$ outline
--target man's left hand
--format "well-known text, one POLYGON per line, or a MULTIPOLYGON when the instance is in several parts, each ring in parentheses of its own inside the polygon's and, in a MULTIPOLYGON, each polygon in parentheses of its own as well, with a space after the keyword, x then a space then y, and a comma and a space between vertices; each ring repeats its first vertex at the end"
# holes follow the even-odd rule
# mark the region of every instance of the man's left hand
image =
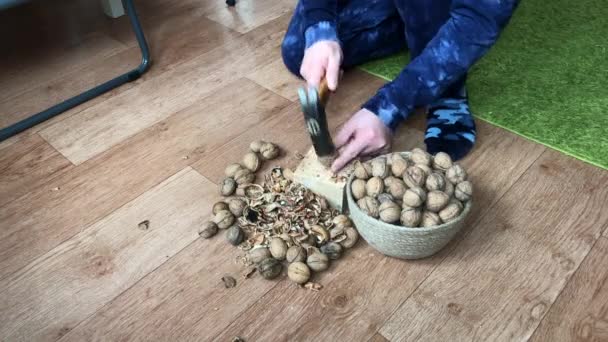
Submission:
POLYGON ((390 129, 373 113, 366 109, 361 109, 348 120, 336 136, 335 142, 339 155, 332 165, 332 171, 337 172, 354 159, 359 156, 367 156, 385 153, 390 150, 392 135, 390 129))

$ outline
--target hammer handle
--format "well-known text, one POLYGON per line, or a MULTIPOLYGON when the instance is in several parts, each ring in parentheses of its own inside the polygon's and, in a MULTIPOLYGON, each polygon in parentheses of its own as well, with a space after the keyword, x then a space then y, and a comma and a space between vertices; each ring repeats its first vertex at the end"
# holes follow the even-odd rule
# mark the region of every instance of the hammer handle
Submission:
POLYGON ((318 89, 319 99, 321 103, 325 106, 326 105, 329 98, 330 91, 329 90, 326 78, 324 76, 320 83, 318 89))

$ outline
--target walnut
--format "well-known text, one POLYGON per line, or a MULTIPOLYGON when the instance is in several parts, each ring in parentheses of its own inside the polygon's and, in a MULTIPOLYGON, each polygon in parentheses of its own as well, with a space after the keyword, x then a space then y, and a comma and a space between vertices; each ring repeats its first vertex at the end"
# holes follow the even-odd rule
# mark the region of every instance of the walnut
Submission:
POLYGON ((393 202, 383 202, 379 207, 379 217, 381 221, 388 223, 394 223, 398 221, 400 217, 400 211, 401 211, 399 206, 393 202))
POLYGON ((451 158, 447 153, 443 152, 439 152, 434 156, 433 161, 433 168, 437 170, 445 171, 449 169, 453 164, 453 162, 451 158))
POLYGON ((252 142, 251 142, 249 147, 251 151, 256 153, 260 152, 262 146, 267 143, 268 142, 266 142, 262 140, 257 140, 252 142))
POLYGON ((459 183, 458 183, 455 188, 454 195, 458 200, 465 202, 470 200, 472 196, 473 192, 472 182, 468 181, 464 181, 459 183))
POLYGON ((225 170, 225 176, 227 177, 234 178, 236 172, 244 168, 243 166, 237 163, 233 163, 233 164, 228 165, 225 170))
POLYGON ((311 248, 312 252, 307 258, 306 262, 310 269, 316 272, 320 272, 326 270, 329 266, 329 260, 328 256, 324 254, 318 249, 313 247, 311 248))
POLYGON ((363 163, 358 160, 357 159, 354 163, 354 173, 355 177, 359 179, 366 180, 370 178, 372 174, 372 168, 370 164, 368 163, 363 163))
POLYGON ((422 169, 417 166, 412 166, 407 168, 403 176, 403 179, 406 185, 410 188, 423 186, 426 180, 426 175, 422 169))
POLYGON ((230 227, 226 233, 226 237, 229 243, 234 246, 238 246, 244 239, 244 233, 241 228, 237 225, 234 225, 230 227))
POLYGON ((443 191, 449 196, 452 197, 454 194, 455 188, 453 184, 449 181, 446 181, 445 183, 445 187, 443 191))
POLYGON ((407 206, 416 208, 421 206, 427 199, 427 195, 425 191, 420 187, 413 187, 406 190, 403 197, 403 204, 407 206))
POLYGON ((287 271, 289 279, 293 281, 298 284, 305 284, 309 280, 311 275, 311 271, 309 267, 304 263, 299 261, 291 263, 288 267, 288 271, 287 271))
POLYGON ((257 267, 259 273, 266 279, 273 279, 278 277, 281 273, 283 265, 277 260, 272 258, 266 258, 259 263, 257 267))
POLYGON ((446 183, 445 179, 442 174, 441 174, 437 172, 434 172, 426 178, 426 188, 430 191, 436 190, 441 191, 445 190, 446 183))
POLYGON ((234 178, 237 184, 239 185, 251 183, 255 180, 255 174, 248 169, 244 168, 242 168, 235 173, 234 178))
POLYGON ((346 239, 340 242, 341 245, 345 248, 350 248, 354 246, 358 240, 359 236, 359 234, 357 230, 353 227, 346 227, 344 230, 345 236, 346 234, 346 239))
POLYGON ((242 163, 243 166, 253 172, 255 172, 260 168, 261 162, 260 164, 260 159, 256 153, 254 152, 248 152, 244 157, 242 163))
POLYGON ((379 214, 379 202, 375 198, 368 196, 366 196, 358 201, 357 203, 360 209, 369 216, 374 218, 378 218, 379 214))
POLYGON ((377 198, 380 204, 382 204, 389 201, 391 202, 395 202, 395 198, 390 194, 388 193, 383 193, 379 195, 378 194, 377 198))
POLYGON ((320 247, 321 252, 326 255, 327 255, 329 259, 333 260, 337 260, 341 257, 343 250, 343 246, 338 243, 334 242, 330 242, 320 247))
POLYGON ((227 203, 221 201, 216 203, 215 203, 212 209, 212 212, 214 215, 218 213, 219 211, 224 210, 229 210, 229 207, 227 203))
POLYGON ((332 222, 336 228, 345 228, 353 225, 349 217, 347 216, 342 214, 333 218, 332 222))
POLYGON ((228 200, 228 206, 231 213, 237 217, 238 217, 242 216, 244 208, 248 205, 246 203, 243 199, 234 197, 228 200))
POLYGON ((267 258, 270 258, 271 256, 269 249, 267 247, 259 246, 260 247, 255 247, 248 252, 248 259, 252 262, 257 264, 258 263, 267 258))
POLYGON ((415 166, 419 167, 424 173, 426 178, 427 177, 433 172, 433 171, 430 166, 422 164, 416 164, 415 166))
POLYGON ((449 202, 450 198, 448 195, 443 192, 439 191, 430 191, 427 195, 426 206, 426 210, 433 212, 438 212, 447 206, 449 202))
POLYGON ((219 229, 226 229, 233 225, 235 221, 235 218, 233 214, 228 210, 220 210, 214 217, 213 222, 216 223, 219 229))
POLYGON ((376 197, 377 196, 384 191, 384 185, 383 180, 379 177, 374 177, 370 178, 367 182, 365 187, 367 195, 372 197, 376 197))
POLYGON ((405 171, 409 166, 409 164, 407 160, 400 154, 395 154, 392 159, 391 167, 391 171, 394 176, 399 178, 403 177, 403 175, 405 171))
POLYGON ((386 158, 382 157, 379 157, 371 161, 372 172, 372 176, 375 177, 384 178, 388 176, 389 170, 387 164, 386 158))
POLYGON ((449 204, 438 213, 439 216, 443 222, 448 222, 458 217, 462 211, 462 207, 463 206, 458 203, 454 202, 450 202, 449 204))
POLYGON ((260 149, 260 153, 265 160, 271 160, 277 158, 279 155, 280 151, 277 145, 276 145, 272 143, 268 142, 264 144, 263 144, 260 149))
POLYGON ((307 257, 307 255, 306 251, 303 247, 294 245, 294 246, 289 247, 286 254, 286 258, 287 262, 291 263, 294 262, 305 262, 307 257))
POLYGON ((436 226, 441 224, 441 220, 438 214, 432 212, 426 211, 425 210, 422 214, 421 226, 424 227, 431 227, 436 226))
POLYGON ((422 217, 422 211, 418 208, 414 208, 405 206, 401 212, 400 221, 403 226, 408 227, 418 227, 421 221, 422 217))
POLYGON ((275 259, 280 260, 284 260, 286 257, 287 250, 287 246, 284 240, 278 237, 274 237, 270 242, 269 249, 271 254, 275 259))
POLYGON ((395 198, 399 198, 399 199, 403 198, 404 195, 407 188, 405 184, 402 180, 398 179, 395 179, 388 187, 388 192, 395 198))
POLYGON ((216 234, 218 230, 218 226, 213 222, 205 222, 201 227, 198 232, 199 234, 202 238, 206 239, 210 238, 216 234))
POLYGON ((351 192, 355 200, 358 200, 366 196, 366 181, 361 179, 354 179, 351 184, 351 192))
POLYGON ((453 166, 449 168, 446 172, 446 177, 451 183, 456 184, 461 183, 467 179, 467 174, 463 167, 458 164, 454 164, 453 166))
POLYGON ((410 158, 415 164, 420 164, 429 166, 430 165, 431 165, 432 158, 430 154, 429 154, 425 151, 419 148, 415 148, 411 151, 410 158))

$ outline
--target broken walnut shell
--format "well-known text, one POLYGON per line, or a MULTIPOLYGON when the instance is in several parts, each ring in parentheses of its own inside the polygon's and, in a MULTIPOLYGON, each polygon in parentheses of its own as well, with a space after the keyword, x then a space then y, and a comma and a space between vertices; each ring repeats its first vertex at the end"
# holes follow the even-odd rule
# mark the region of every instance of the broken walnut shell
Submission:
POLYGON ((344 234, 346 235, 346 239, 343 240, 339 243, 345 248, 352 248, 356 243, 358 241, 359 235, 358 231, 353 227, 346 227, 344 230, 344 234))
POLYGON ((342 214, 340 214, 333 218, 332 222, 336 228, 344 228, 352 225, 352 223, 350 219, 346 215, 342 214))

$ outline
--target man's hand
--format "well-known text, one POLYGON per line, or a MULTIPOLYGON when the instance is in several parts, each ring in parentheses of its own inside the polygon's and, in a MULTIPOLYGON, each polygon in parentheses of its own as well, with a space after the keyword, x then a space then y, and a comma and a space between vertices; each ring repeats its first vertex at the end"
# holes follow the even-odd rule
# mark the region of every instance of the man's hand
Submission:
POLYGON ((323 40, 315 43, 306 49, 301 66, 300 73, 307 82, 309 86, 316 87, 320 84, 321 79, 325 77, 327 81, 328 87, 331 91, 335 91, 338 85, 338 81, 342 59, 342 50, 338 42, 327 40, 323 40))
POLYGON ((336 173, 352 160, 358 156, 373 155, 388 152, 390 149, 392 135, 388 127, 373 113, 366 109, 361 109, 348 120, 337 135, 335 140, 336 146, 340 152, 338 157, 334 162, 332 166, 332 171, 336 173))

